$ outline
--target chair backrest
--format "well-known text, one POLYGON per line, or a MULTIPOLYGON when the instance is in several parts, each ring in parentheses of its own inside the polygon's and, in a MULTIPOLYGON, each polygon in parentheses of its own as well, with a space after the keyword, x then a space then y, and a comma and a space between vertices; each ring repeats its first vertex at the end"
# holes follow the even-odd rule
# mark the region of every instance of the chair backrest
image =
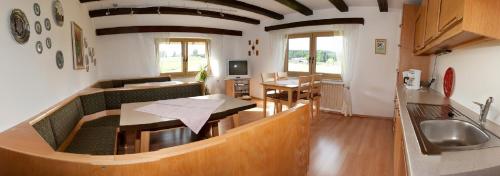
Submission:
POLYGON ((261 74, 262 82, 265 82, 276 81, 276 77, 275 75, 277 74, 273 73, 263 73, 261 74))
POLYGON ((313 97, 321 96, 322 79, 322 74, 315 74, 313 75, 312 76, 312 81, 311 92, 310 96, 313 97))
POLYGON ((288 78, 288 76, 287 72, 278 72, 276 73, 277 79, 277 80, 282 79, 288 78))
POLYGON ((300 76, 299 79, 298 87, 297 92, 297 100, 300 99, 308 99, 310 96, 312 84, 312 76, 300 76))

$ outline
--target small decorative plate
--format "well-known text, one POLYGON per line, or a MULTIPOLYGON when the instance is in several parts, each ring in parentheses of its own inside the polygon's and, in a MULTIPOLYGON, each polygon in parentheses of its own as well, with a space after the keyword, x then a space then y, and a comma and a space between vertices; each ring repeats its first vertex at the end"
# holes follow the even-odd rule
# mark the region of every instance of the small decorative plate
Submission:
POLYGON ((49 19, 47 18, 46 17, 44 21, 45 29, 48 31, 52 30, 51 29, 51 23, 49 19))
POLYGON ((36 50, 38 54, 41 54, 43 51, 43 46, 41 41, 37 41, 36 44, 36 50))
POLYGON ((64 57, 62 51, 57 51, 56 56, 56 64, 59 69, 62 69, 64 66, 64 57))
POLYGON ((454 89, 454 84, 455 78, 454 69, 451 67, 450 67, 446 70, 443 82, 443 89, 446 97, 451 97, 452 94, 454 89))
POLYGON ((29 40, 30 36, 30 26, 28 21, 24 12, 19 9, 15 9, 11 11, 10 21, 11 33, 14 38, 19 44, 23 44, 27 42, 29 40))
POLYGON ((52 45, 52 42, 50 37, 47 37, 46 40, 46 47, 49 49, 51 49, 52 45))
POLYGON ((40 22, 38 21, 36 21, 35 24, 35 30, 37 34, 41 34, 42 32, 42 27, 40 22))
POLYGON ((55 24, 59 26, 63 26, 64 22, 64 14, 63 7, 60 1, 59 0, 55 0, 53 3, 53 13, 55 24))
POLYGON ((36 16, 40 16, 41 15, 41 11, 40 6, 38 3, 34 3, 33 8, 34 12, 36 16))

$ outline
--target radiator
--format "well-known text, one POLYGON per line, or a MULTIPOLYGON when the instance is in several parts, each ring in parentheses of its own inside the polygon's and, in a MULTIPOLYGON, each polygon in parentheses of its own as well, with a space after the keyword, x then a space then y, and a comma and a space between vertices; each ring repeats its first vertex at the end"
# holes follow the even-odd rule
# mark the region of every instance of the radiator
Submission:
POLYGON ((344 87, 342 82, 323 82, 323 84, 321 90, 321 96, 322 94, 321 101, 321 110, 332 111, 340 112, 342 110, 343 102, 343 92, 344 87))

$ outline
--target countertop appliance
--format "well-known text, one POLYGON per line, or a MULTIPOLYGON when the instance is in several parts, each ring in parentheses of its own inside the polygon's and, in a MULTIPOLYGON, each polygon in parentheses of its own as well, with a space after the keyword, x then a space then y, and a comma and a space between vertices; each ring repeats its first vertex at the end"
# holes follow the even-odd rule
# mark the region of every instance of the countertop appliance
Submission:
POLYGON ((404 85, 405 85, 407 89, 420 89, 421 71, 422 70, 413 69, 409 69, 411 70, 405 71, 404 70, 403 75, 404 85))

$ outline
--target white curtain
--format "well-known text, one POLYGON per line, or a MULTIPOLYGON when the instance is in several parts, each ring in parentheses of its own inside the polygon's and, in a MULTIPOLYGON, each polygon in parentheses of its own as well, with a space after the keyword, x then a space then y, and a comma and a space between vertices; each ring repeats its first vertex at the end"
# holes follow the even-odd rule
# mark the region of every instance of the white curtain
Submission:
POLYGON ((288 39, 288 36, 286 31, 282 30, 283 31, 274 31, 270 33, 271 40, 270 51, 272 51, 271 56, 272 58, 276 58, 278 59, 273 59, 273 64, 269 64, 269 65, 275 67, 273 68, 268 68, 271 70, 268 70, 273 72, 280 71, 284 71, 284 62, 288 39))
POLYGON ((358 56, 359 51, 358 46, 359 33, 359 29, 361 25, 356 24, 354 25, 335 25, 334 28, 339 31, 343 36, 343 51, 342 55, 340 59, 342 66, 342 71, 341 75, 344 83, 344 92, 342 113, 346 116, 352 116, 351 85, 352 80, 354 73, 354 65, 358 56))

